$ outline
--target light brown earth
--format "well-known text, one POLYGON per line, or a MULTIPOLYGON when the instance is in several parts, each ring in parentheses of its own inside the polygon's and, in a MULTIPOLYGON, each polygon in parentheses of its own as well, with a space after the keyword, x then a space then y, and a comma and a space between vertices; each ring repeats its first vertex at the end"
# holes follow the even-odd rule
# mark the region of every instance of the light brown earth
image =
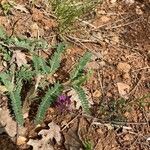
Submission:
MULTIPOLYGON (((82 115, 80 109, 69 112, 60 113, 56 108, 50 108, 41 127, 36 130, 31 120, 35 116, 35 112, 37 104, 34 103, 30 111, 30 119, 26 119, 25 128, 27 129, 26 136, 26 140, 23 145, 16 145, 15 137, 11 138, 7 133, 0 134, 0 150, 13 150, 17 149, 28 150, 33 149, 26 143, 31 139, 39 139, 41 138, 37 135, 39 131, 48 127, 48 123, 52 121, 60 127, 61 133, 61 143, 59 146, 55 140, 52 144, 55 150, 76 150, 83 149, 83 144, 87 139, 93 146, 92 150, 146 150, 150 149, 150 126, 150 113, 149 109, 150 95, 150 0, 137 0, 132 4, 124 1, 106 0, 93 11, 88 14, 83 21, 81 20, 76 24, 76 28, 78 28, 74 34, 69 33, 65 35, 69 45, 69 47, 64 55, 61 69, 57 73, 57 77, 60 81, 65 82, 68 76, 68 72, 81 55, 86 51, 91 51, 94 55, 91 62, 86 66, 93 69, 94 73, 90 80, 86 83, 85 87, 88 91, 88 95, 93 103, 91 107, 92 112, 91 116, 82 115)), ((13 33, 13 34, 18 36, 35 37, 39 36, 44 39, 51 45, 59 43, 59 39, 55 39, 56 33, 54 29, 57 27, 56 21, 51 17, 46 5, 39 2, 35 6, 29 5, 28 1, 19 0, 15 3, 18 3, 27 9, 27 11, 12 9, 10 14, 4 15, 0 8, 0 23, 6 30, 9 35, 13 33)), ((7 108, 8 105, 7 98, 1 95, 0 108, 7 108)), ((48 51, 48 55, 52 55, 52 51, 48 51)), ((47 57, 43 53, 42 57, 47 57)))

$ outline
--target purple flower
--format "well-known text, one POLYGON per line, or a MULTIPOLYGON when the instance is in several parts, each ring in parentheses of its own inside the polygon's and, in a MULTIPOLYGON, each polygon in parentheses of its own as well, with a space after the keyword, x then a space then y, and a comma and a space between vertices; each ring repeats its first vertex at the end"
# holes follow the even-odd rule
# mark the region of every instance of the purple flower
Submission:
POLYGON ((71 98, 70 100, 71 96, 64 95, 60 95, 60 97, 59 95, 55 103, 55 106, 62 112, 66 110, 67 111, 69 111, 69 109, 71 102, 71 98))

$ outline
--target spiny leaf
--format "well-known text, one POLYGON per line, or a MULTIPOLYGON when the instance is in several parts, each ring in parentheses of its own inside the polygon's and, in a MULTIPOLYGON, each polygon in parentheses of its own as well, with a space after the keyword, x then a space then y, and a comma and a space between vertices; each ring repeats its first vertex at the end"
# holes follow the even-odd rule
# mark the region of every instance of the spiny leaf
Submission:
POLYGON ((43 72, 46 74, 48 74, 50 69, 49 66, 48 67, 44 59, 42 58, 40 58, 39 61, 42 71, 43 72))
POLYGON ((39 61, 39 57, 37 55, 33 55, 32 59, 34 67, 36 73, 38 74, 40 69, 39 61))
POLYGON ((41 39, 36 39, 32 38, 28 39, 30 38, 18 37, 13 36, 11 37, 7 36, 7 35, 4 29, 0 26, 0 39, 1 39, 3 43, 3 47, 5 43, 5 47, 18 48, 21 50, 31 51, 39 49, 42 49, 40 48, 44 49, 48 48, 48 44, 45 40, 41 39))
POLYGON ((50 69, 48 65, 47 65, 45 60, 42 58, 36 55, 33 55, 33 62, 35 70, 37 74, 40 73, 44 74, 48 74, 50 69))
POLYGON ((22 112, 21 99, 21 95, 20 97, 22 86, 22 84, 20 80, 17 84, 16 89, 14 91, 10 92, 10 97, 12 106, 15 116, 17 122, 21 125, 23 125, 24 121, 22 112))
POLYGON ((70 76, 71 78, 71 80, 73 80, 78 77, 82 75, 83 70, 88 61, 90 61, 90 59, 92 55, 91 53, 87 52, 83 55, 82 59, 81 57, 77 65, 76 66, 76 67, 72 72, 70 76))
POLYGON ((1 25, 0 28, 0 38, 2 39, 6 39, 6 33, 3 27, 1 25))
POLYGON ((33 75, 34 77, 35 72, 30 70, 30 68, 28 68, 22 67, 17 73, 17 77, 23 80, 28 80, 32 79, 33 75))
POLYGON ((50 73, 52 76, 53 72, 54 74, 56 70, 60 67, 61 57, 62 52, 65 50, 64 44, 60 43, 62 44, 59 44, 56 51, 49 62, 50 64, 50 73))
POLYGON ((41 102, 39 107, 38 110, 35 120, 36 125, 37 124, 42 122, 40 121, 42 121, 49 106, 53 104, 52 103, 56 100, 56 98, 60 93, 62 89, 62 86, 58 83, 56 83, 50 90, 49 88, 41 102))
POLYGON ((14 112, 16 120, 20 125, 23 125, 23 118, 21 104, 21 97, 20 95, 22 87, 22 83, 21 80, 17 80, 19 81, 17 82, 15 87, 14 83, 11 82, 11 78, 9 73, 3 72, 5 73, 1 73, 0 76, 1 79, 3 83, 8 90, 8 93, 10 97, 12 108, 14 112))
POLYGON ((9 74, 5 72, 1 73, 0 74, 0 78, 3 83, 9 92, 12 92, 14 88, 14 84, 11 82, 11 78, 9 74))
POLYGON ((32 45, 33 45, 32 40, 27 40, 29 39, 15 37, 10 37, 12 38, 7 39, 7 44, 11 45, 15 45, 15 46, 29 50, 31 49, 32 45))
POLYGON ((87 114, 90 114, 89 105, 89 103, 86 96, 85 92, 82 88, 77 86, 73 86, 73 87, 77 93, 81 102, 83 109, 87 114))
POLYGON ((72 82, 72 85, 81 86, 83 84, 92 76, 93 72, 92 70, 89 70, 87 74, 82 76, 80 76, 75 80, 72 82))

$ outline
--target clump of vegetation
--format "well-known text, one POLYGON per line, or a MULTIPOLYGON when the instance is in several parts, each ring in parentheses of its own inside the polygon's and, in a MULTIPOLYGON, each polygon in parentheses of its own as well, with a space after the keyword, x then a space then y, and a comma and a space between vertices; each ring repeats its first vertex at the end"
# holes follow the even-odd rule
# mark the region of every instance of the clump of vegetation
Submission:
POLYGON ((92 0, 94 1, 88 0, 82 0, 84 1, 78 0, 53 0, 49 2, 52 7, 52 10, 57 19, 59 26, 60 33, 61 32, 63 32, 70 28, 76 20, 77 20, 81 17, 82 17, 88 12, 92 10, 101 0, 92 0))
POLYGON ((1 1, 0 3, 0 7, 1 7, 5 15, 7 15, 10 11, 10 10, 12 7, 12 5, 7 1, 1 1))
POLYGON ((122 98, 120 98, 116 100, 113 99, 108 102, 107 101, 107 105, 105 102, 101 103, 100 107, 100 111, 101 117, 105 119, 107 121, 113 122, 114 121, 124 121, 127 119, 124 117, 124 113, 129 110, 128 104, 129 102, 122 98))
POLYGON ((7 90, 7 95, 9 96, 12 106, 16 120, 22 126, 24 122, 23 115, 24 109, 28 103, 30 106, 29 97, 24 99, 22 95, 22 90, 24 87, 26 82, 32 83, 33 87, 32 89, 32 93, 30 97, 35 98, 35 93, 39 93, 41 91, 45 93, 43 97, 40 97, 41 101, 35 119, 35 123, 38 124, 42 122, 48 107, 52 105, 57 99, 57 98, 62 92, 65 86, 72 88, 74 88, 80 98, 83 109, 86 113, 90 112, 88 105, 88 101, 86 97, 85 91, 83 90, 82 86, 91 74, 91 70, 85 75, 84 68, 91 57, 91 53, 88 52, 87 51, 79 61, 76 66, 70 74, 70 78, 67 84, 62 84, 57 81, 53 83, 49 83, 48 78, 52 77, 55 72, 59 69, 61 61, 61 56, 63 52, 64 54, 65 49, 65 45, 62 43, 58 44, 55 48, 55 52, 51 58, 44 59, 38 55, 38 50, 42 48, 43 49, 48 47, 47 43, 40 40, 32 39, 25 39, 14 37, 8 37, 4 30, 0 29, 0 36, 1 42, 0 44, 1 54, 8 67, 6 72, 5 68, 4 71, 0 73, 0 82, 4 85, 7 90), (12 63, 12 59, 16 49, 21 49, 20 54, 24 57, 25 53, 31 56, 30 63, 26 62, 27 63, 19 65, 16 63, 12 63), (9 58, 10 59, 6 59, 6 57, 9 58), (39 78, 41 79, 36 79, 39 78), (23 105, 22 103, 23 100, 23 105))
POLYGON ((88 140, 87 140, 83 143, 84 147, 84 150, 92 150, 93 148, 92 143, 88 140))

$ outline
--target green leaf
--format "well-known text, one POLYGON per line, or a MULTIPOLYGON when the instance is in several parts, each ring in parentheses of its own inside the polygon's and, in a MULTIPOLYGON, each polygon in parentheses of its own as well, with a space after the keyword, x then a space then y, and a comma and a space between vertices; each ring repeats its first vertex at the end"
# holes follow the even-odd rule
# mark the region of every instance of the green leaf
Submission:
POLYGON ((44 74, 48 74, 50 69, 50 68, 46 63, 44 59, 39 57, 39 63, 41 67, 42 71, 44 74))
POLYGON ((37 74, 39 73, 44 74, 48 74, 50 69, 49 67, 46 63, 46 61, 42 58, 36 55, 33 55, 33 60, 32 58, 34 66, 34 67, 37 74))
POLYGON ((87 52, 82 56, 84 57, 80 58, 79 62, 76 66, 74 70, 72 71, 70 76, 71 78, 71 80, 73 80, 79 77, 80 75, 81 77, 83 73, 82 73, 85 66, 86 66, 87 62, 89 62, 92 55, 91 53, 87 52))
POLYGON ((60 93, 62 90, 62 86, 58 83, 56 83, 50 90, 49 88, 41 102, 39 107, 38 110, 35 120, 35 124, 38 124, 42 122, 40 121, 42 121, 49 106, 53 104, 53 103, 56 99, 56 98, 60 93))
POLYGON ((84 147, 84 150, 93 150, 93 147, 91 142, 87 140, 83 143, 84 147))
POLYGON ((86 95, 85 91, 80 87, 76 86, 73 86, 73 87, 77 93, 81 102, 82 108, 83 106, 83 111, 87 113, 88 114, 90 114, 89 103, 87 98, 86 95))
POLYGON ((60 67, 61 59, 61 54, 64 52, 65 48, 63 43, 61 43, 57 46, 57 50, 56 51, 49 62, 50 64, 50 73, 51 75, 55 73, 56 70, 60 67))
POLYGON ((0 28, 0 38, 2 39, 6 39, 6 33, 3 27, 1 25, 0 28))
POLYGON ((32 59, 34 67, 35 70, 38 75, 40 68, 39 61, 39 57, 37 55, 33 55, 32 59))
POLYGON ((17 73, 17 78, 24 80, 28 80, 32 79, 32 78, 35 74, 35 72, 31 70, 30 69, 30 68, 21 67, 21 68, 17 73))
POLYGON ((12 106, 15 116, 17 122, 21 125, 23 125, 24 121, 23 116, 21 102, 21 98, 20 93, 21 95, 22 84, 21 79, 17 84, 15 90, 11 92, 10 93, 10 97, 12 106))
POLYGON ((23 122, 23 117, 21 109, 21 105, 20 101, 21 103, 20 97, 17 92, 11 92, 10 95, 11 102, 12 108, 14 112, 16 120, 20 125, 23 125, 24 120, 23 122))
POLYGON ((12 45, 20 48, 21 49, 27 50, 28 51, 32 51, 38 49, 42 49, 40 48, 44 49, 48 47, 48 46, 47 42, 41 39, 42 40, 39 40, 31 38, 29 39, 30 38, 12 37, 11 38, 7 38, 7 40, 5 42, 8 44, 6 45, 11 45, 12 47, 12 45))
POLYGON ((7 2, 1 3, 1 6, 5 15, 7 15, 9 12, 12 6, 11 6, 9 2, 5 1, 7 2))
POLYGON ((24 38, 12 37, 9 39, 8 38, 8 43, 16 46, 19 47, 30 50, 31 46, 32 46, 31 41, 30 39, 30 41, 24 38))
POLYGON ((0 78, 7 89, 8 91, 8 93, 10 97, 12 108, 14 112, 16 120, 20 125, 23 125, 23 117, 21 103, 21 95, 20 97, 22 86, 23 86, 21 80, 17 80, 16 82, 17 82, 15 86, 14 83, 11 82, 11 75, 8 73, 5 72, 0 74, 0 78))
POLYGON ((2 73, 0 73, 0 78, 3 83, 8 91, 11 92, 12 92, 14 88, 14 84, 11 82, 11 77, 8 73, 4 72, 2 73))
POLYGON ((75 80, 72 82, 72 85, 81 86, 83 84, 92 76, 93 72, 92 70, 89 70, 87 74, 82 76, 80 76, 75 80))

